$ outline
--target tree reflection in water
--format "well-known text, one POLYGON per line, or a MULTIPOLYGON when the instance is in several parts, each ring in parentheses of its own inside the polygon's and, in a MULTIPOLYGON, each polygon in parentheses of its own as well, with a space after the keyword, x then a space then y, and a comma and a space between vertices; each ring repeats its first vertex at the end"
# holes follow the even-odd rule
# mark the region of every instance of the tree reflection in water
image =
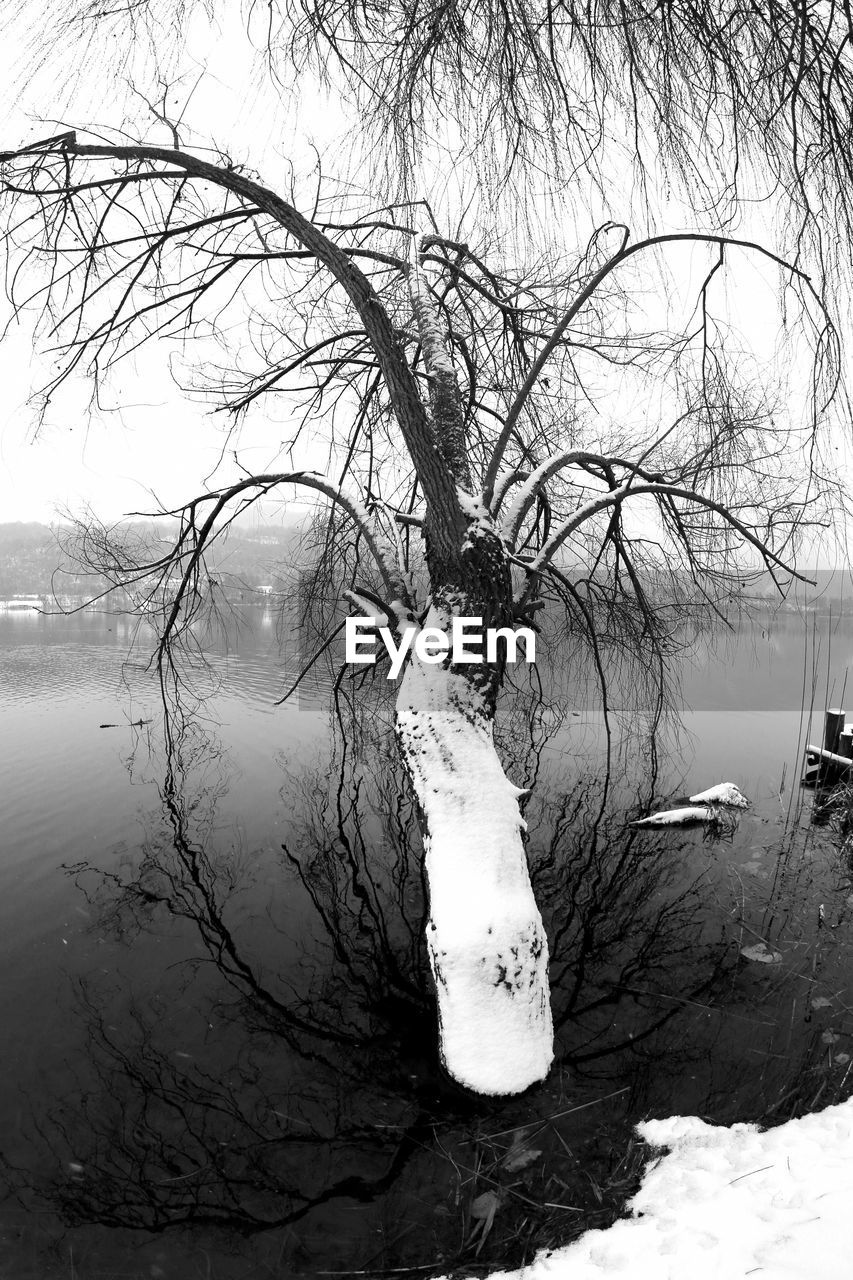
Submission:
POLYGON ((435 1056, 434 1012, 423 945, 424 899, 417 823, 380 700, 356 699, 349 677, 335 683, 331 760, 314 769, 283 759, 282 801, 292 814, 285 840, 273 852, 229 846, 216 814, 228 790, 229 761, 214 737, 176 705, 165 718, 159 820, 150 829, 131 876, 84 865, 69 869, 99 914, 98 927, 133 950, 162 942, 166 961, 143 984, 90 975, 75 992, 87 1045, 62 1103, 33 1115, 34 1133, 58 1177, 16 1173, 20 1195, 35 1192, 68 1222, 156 1232, 183 1227, 251 1236, 247 1257, 272 1243, 283 1274, 482 1262, 513 1262, 616 1215, 643 1162, 630 1128, 644 1114, 693 1109, 726 1121, 807 1106, 826 1046, 817 1025, 762 1064, 753 1096, 741 1104, 744 1036, 778 1038, 781 1021, 761 990, 752 1003, 738 959, 728 908, 701 844, 651 838, 625 827, 625 815, 653 803, 657 784, 655 756, 643 767, 637 738, 622 740, 618 762, 605 752, 562 791, 552 774, 566 763, 550 749, 567 707, 543 702, 536 688, 521 689, 499 733, 519 781, 539 779, 528 805, 531 871, 551 941, 554 1020, 563 1040, 550 1081, 522 1099, 467 1098, 441 1077, 435 1056), (265 901, 255 880, 264 865, 286 884, 282 900, 265 901))

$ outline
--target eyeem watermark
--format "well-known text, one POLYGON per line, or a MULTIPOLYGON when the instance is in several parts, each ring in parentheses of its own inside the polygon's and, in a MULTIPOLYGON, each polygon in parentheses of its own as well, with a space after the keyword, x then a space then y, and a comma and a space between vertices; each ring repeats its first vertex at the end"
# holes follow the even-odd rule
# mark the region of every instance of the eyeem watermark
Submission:
POLYGON ((530 628, 483 628, 482 619, 474 617, 453 617, 450 635, 436 627, 417 628, 409 627, 402 632, 398 643, 388 627, 377 628, 373 619, 362 617, 348 617, 345 626, 345 658, 347 663, 372 664, 377 660, 375 641, 378 633, 391 660, 387 679, 395 679, 400 673, 407 657, 413 650, 419 660, 428 664, 441 664, 449 653, 452 664, 493 663, 497 661, 499 643, 506 644, 506 662, 518 662, 518 642, 524 641, 524 660, 528 663, 535 663, 535 632, 530 628))

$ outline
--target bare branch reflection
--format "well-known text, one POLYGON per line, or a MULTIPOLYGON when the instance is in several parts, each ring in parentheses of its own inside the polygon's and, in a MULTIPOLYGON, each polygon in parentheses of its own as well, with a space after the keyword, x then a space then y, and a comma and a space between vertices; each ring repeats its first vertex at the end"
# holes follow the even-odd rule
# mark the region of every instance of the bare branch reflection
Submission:
MULTIPOLYGON (((425 905, 415 805, 391 741, 384 681, 369 695, 344 674, 335 683, 327 756, 281 755, 282 835, 257 848, 225 820, 234 766, 208 724, 170 703, 161 734, 139 735, 127 764, 133 780, 156 785, 157 805, 144 814, 145 839, 126 871, 81 862, 69 868, 94 914, 92 930, 127 956, 127 970, 92 970, 73 989, 85 1050, 74 1057, 64 1100, 50 1111, 31 1102, 36 1167, 8 1171, 20 1198, 52 1206, 66 1223, 159 1233, 193 1224, 259 1239, 276 1236, 286 1265, 394 1268, 436 1258, 436 1267, 526 1260, 535 1249, 612 1220, 638 1177, 644 1154, 630 1132, 637 1118, 671 1110, 671 1098, 696 1099, 694 1108, 726 1120, 741 1118, 743 1053, 763 1054, 748 1092, 753 1115, 764 1107, 780 1118, 844 1087, 820 1024, 796 1041, 782 1037, 788 987, 779 980, 779 1010, 768 1014, 766 976, 745 970, 737 945, 744 927, 776 939, 784 905, 809 888, 790 875, 771 887, 767 921, 732 903, 722 842, 631 829, 625 818, 663 799, 648 733, 662 737, 656 711, 609 734, 600 720, 579 726, 569 698, 545 697, 535 679, 519 686, 496 732, 513 776, 538 785, 525 802, 532 832, 526 851, 549 931, 559 1064, 548 1084, 518 1099, 471 1100, 440 1074, 435 1051, 434 1008, 422 940, 425 905), (470 1207, 487 1190, 498 1196, 500 1219, 488 1241, 479 1237, 470 1207), (507 1171, 519 1142, 539 1153, 520 1176, 507 1171)), ((819 962, 797 952, 785 981, 817 981, 819 962)))

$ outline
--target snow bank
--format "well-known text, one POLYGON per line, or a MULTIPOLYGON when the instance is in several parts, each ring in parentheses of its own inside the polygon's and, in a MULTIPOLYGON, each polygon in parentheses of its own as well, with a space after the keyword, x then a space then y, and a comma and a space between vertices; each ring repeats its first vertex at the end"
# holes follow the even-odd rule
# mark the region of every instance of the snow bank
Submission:
POLYGON ((641 1189, 629 1204, 634 1216, 603 1230, 591 1230, 565 1249, 539 1255, 530 1265, 513 1272, 493 1273, 489 1280, 600 1280, 603 1276, 620 1275, 635 1280, 731 1280, 749 1275, 775 1280, 848 1280, 853 1274, 853 1104, 851 1100, 762 1133, 754 1125, 712 1126, 694 1117, 677 1117, 640 1124, 637 1131, 650 1144, 670 1150, 646 1170, 641 1189))

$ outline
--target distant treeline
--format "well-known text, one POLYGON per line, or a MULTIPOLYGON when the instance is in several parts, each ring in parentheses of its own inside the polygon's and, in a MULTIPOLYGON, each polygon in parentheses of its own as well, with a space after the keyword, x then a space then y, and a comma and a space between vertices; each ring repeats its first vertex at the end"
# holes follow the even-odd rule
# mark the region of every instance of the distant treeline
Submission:
MULTIPOLYGON (((61 544, 68 536, 68 528, 53 529, 38 522, 0 523, 0 599, 22 594, 50 595, 54 591, 58 597, 91 598, 107 585, 104 579, 82 572, 72 564, 61 544)), ((292 568, 300 539, 300 526, 293 524, 288 526, 261 526, 256 529, 232 528, 226 539, 214 545, 207 558, 208 567, 221 578, 221 585, 236 597, 267 594, 266 589, 275 592, 280 586, 283 567, 292 568)), ((151 530, 149 525, 126 525, 125 529, 151 530)))
MULTIPOLYGON (((279 594, 288 583, 292 590, 294 568, 306 558, 301 550, 302 524, 294 522, 288 525, 232 526, 226 539, 213 545, 207 556, 207 566, 217 577, 217 584, 235 603, 279 594)), ((26 594, 83 600, 97 596, 106 585, 105 580, 77 571, 60 543, 67 540, 71 528, 58 526, 56 530, 37 522, 0 523, 0 599, 26 594)), ((783 602, 769 573, 746 581, 721 606, 735 611, 761 609, 853 616, 853 578, 848 570, 805 570, 816 585, 796 583, 783 602)), ((126 523, 122 530, 164 536, 164 529, 145 522, 126 523)))

